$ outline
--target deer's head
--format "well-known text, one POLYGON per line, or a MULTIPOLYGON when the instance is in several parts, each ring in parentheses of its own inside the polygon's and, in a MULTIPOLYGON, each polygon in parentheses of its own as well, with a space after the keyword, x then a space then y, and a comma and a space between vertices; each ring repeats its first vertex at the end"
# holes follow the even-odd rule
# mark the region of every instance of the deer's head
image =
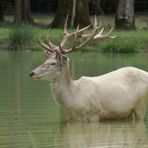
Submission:
POLYGON ((68 59, 66 56, 66 54, 76 51, 82 48, 83 46, 91 41, 97 40, 110 39, 115 38, 115 36, 110 36, 110 34, 112 31, 112 29, 106 34, 103 35, 102 33, 104 29, 103 27, 100 31, 101 26, 97 26, 97 20, 95 16, 95 21, 93 27, 93 29, 90 34, 84 34, 84 33, 90 26, 90 25, 85 27, 81 29, 80 30, 78 25, 76 32, 68 33, 67 28, 68 17, 67 17, 65 22, 64 29, 64 33, 61 41, 59 45, 59 46, 54 45, 49 39, 48 37, 47 39, 47 43, 46 43, 39 41, 40 45, 41 45, 45 52, 46 61, 41 65, 31 72, 30 75, 33 78, 38 79, 53 80, 57 78, 57 76, 59 76, 61 72, 61 69, 66 65, 67 65, 69 60, 68 59), (74 44, 72 48, 65 48, 64 46, 66 42, 69 39, 74 39, 75 42, 78 38, 82 38, 84 40, 81 44, 77 46, 74 44), (100 30, 99 34, 98 31, 98 30, 100 30))

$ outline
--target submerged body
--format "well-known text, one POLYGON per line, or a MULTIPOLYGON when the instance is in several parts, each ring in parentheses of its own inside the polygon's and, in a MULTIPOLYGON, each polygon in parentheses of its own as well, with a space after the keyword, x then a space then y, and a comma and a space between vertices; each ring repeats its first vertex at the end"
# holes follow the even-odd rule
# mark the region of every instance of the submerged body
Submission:
POLYGON ((82 77, 78 80, 74 81, 71 79, 65 80, 65 73, 61 74, 59 78, 52 84, 52 89, 56 100, 63 108, 67 114, 68 120, 91 121, 97 121, 109 119, 115 119, 134 118, 141 121, 144 117, 144 111, 145 103, 148 98, 148 73, 142 70, 132 67, 125 67, 98 77, 82 77), (65 83, 59 83, 61 82, 65 81, 65 83))

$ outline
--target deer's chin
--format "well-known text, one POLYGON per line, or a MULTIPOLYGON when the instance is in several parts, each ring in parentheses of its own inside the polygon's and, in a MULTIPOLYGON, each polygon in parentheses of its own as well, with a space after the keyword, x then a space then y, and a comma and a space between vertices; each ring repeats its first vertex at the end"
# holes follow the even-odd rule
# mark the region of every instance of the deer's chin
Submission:
POLYGON ((37 80, 41 79, 41 76, 32 76, 31 78, 35 80, 37 80))
POLYGON ((47 75, 42 75, 44 76, 34 76, 33 79, 36 80, 42 80, 49 81, 53 81, 53 78, 52 78, 47 75))

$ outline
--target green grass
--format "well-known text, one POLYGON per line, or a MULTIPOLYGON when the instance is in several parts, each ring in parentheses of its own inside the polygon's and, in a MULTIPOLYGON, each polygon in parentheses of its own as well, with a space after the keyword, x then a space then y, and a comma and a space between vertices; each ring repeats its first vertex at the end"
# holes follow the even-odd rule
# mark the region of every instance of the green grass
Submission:
MULTIPOLYGON (((148 51, 148 29, 146 30, 140 29, 147 27, 148 22, 148 18, 147 15, 139 16, 141 15, 135 16, 136 27, 138 31, 128 31, 130 32, 124 31, 118 31, 114 30, 112 34, 117 36, 115 39, 111 40, 107 40, 103 41, 93 42, 88 45, 87 45, 82 49, 85 51, 98 51, 105 52, 124 53, 128 53, 148 51)), ((33 27, 31 29, 24 29, 24 31, 17 28, 13 30, 10 24, 13 20, 13 16, 6 16, 5 19, 5 23, 4 21, 1 25, 0 32, 0 46, 3 48, 7 49, 9 48, 11 44, 9 43, 13 42, 19 45, 21 43, 21 46, 28 50, 40 50, 41 47, 39 46, 38 41, 40 37, 43 41, 46 41, 46 37, 48 33, 50 36, 51 41, 57 45, 59 44, 63 31, 62 29, 54 29, 49 32, 49 31, 50 30, 33 27), (22 38, 21 34, 23 34, 22 38), (26 36, 25 38, 23 37, 26 36)), ((47 26, 51 21, 53 18, 53 16, 46 15, 42 15, 38 14, 40 15, 35 15, 33 16, 34 20, 35 23, 40 24, 47 26)), ((98 16, 98 24, 101 24, 99 23, 100 21, 104 27, 105 25, 105 28, 108 28, 108 26, 114 26, 114 17, 112 16, 98 16)), ((74 46, 72 41, 71 41, 66 45, 70 47, 74 46)), ((93 19, 95 18, 91 17, 92 21, 95 20, 93 19)), ((68 31, 72 31, 74 30, 70 30, 68 31)), ((19 46, 17 47, 20 48, 19 46)))
MULTIPOLYGON (((114 30, 112 34, 117 36, 116 38, 112 40, 98 41, 90 43, 90 44, 83 47, 83 50, 90 51, 112 52, 117 53, 130 53, 139 52, 148 51, 148 30, 130 31, 118 31, 114 30)), ((61 29, 55 29, 48 31, 50 30, 45 29, 41 29, 33 27, 32 27, 30 31, 32 32, 31 35, 31 39, 28 35, 27 39, 29 39, 29 41, 32 40, 28 45, 28 40, 27 42, 25 41, 26 39, 22 39, 21 43, 25 46, 25 49, 30 50, 40 50, 41 47, 40 47, 38 43, 38 39, 41 38, 41 40, 46 41, 46 36, 49 35, 51 40, 54 44, 58 45, 62 36, 63 30, 61 29)), ((12 28, 0 28, 0 35, 1 33, 0 40, 0 46, 4 48, 8 48, 9 46, 9 40, 11 35, 10 33, 12 30, 12 28)), ((24 38, 15 34, 19 32, 19 29, 16 29, 14 35, 17 39, 15 42, 17 43, 19 38, 24 38)), ((27 37, 26 31, 29 35, 29 29, 22 31, 23 35, 23 37, 25 33, 27 37)), ((72 41, 70 41, 69 44, 66 44, 70 47, 74 46, 73 45, 72 41)), ((74 30, 69 30, 70 32, 74 30)))
POLYGON ((121 53, 131 53, 144 51, 148 51, 148 31, 128 31, 130 32, 126 31, 115 31, 114 33, 117 37, 114 39, 110 41, 105 41, 100 43, 100 47, 103 52, 106 52, 110 51, 108 52, 121 53))
POLYGON ((101 43, 100 46, 102 52, 106 52, 119 53, 133 53, 138 52, 138 48, 137 48, 136 44, 130 41, 125 41, 127 40, 122 41, 118 40, 113 40, 115 41, 105 42, 101 43))

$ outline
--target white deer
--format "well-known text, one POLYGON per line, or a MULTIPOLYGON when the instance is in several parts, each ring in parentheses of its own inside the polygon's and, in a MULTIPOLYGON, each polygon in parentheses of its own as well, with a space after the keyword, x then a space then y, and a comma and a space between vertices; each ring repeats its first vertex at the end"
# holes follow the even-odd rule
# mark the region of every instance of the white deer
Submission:
POLYGON ((65 24, 63 37, 61 41, 59 46, 54 45, 48 38, 48 43, 40 42, 45 52, 46 58, 47 58, 45 62, 30 73, 30 76, 35 79, 40 79, 47 80, 51 81, 51 85, 52 91, 56 101, 61 105, 65 112, 68 120, 85 121, 92 121, 96 122, 102 120, 114 119, 116 120, 133 118, 136 120, 144 120, 144 110, 146 102, 148 98, 148 72, 132 67, 128 67, 122 68, 112 72, 99 76, 93 77, 89 77, 83 76, 77 80, 73 80, 70 74, 69 65, 69 61, 66 54, 80 49, 87 43, 93 40, 98 40, 114 38, 114 36, 110 36, 112 29, 107 34, 103 35, 103 29, 98 33, 97 33, 100 27, 97 27, 97 21, 95 17, 95 21, 92 32, 89 34, 84 34, 84 31, 90 27, 88 26, 81 29, 77 28, 76 32, 70 33, 67 32, 67 17, 65 24), (84 39, 84 40, 80 45, 76 46, 75 45, 71 48, 67 49, 66 47, 64 48, 66 41, 74 36, 75 40, 80 37, 84 39))

